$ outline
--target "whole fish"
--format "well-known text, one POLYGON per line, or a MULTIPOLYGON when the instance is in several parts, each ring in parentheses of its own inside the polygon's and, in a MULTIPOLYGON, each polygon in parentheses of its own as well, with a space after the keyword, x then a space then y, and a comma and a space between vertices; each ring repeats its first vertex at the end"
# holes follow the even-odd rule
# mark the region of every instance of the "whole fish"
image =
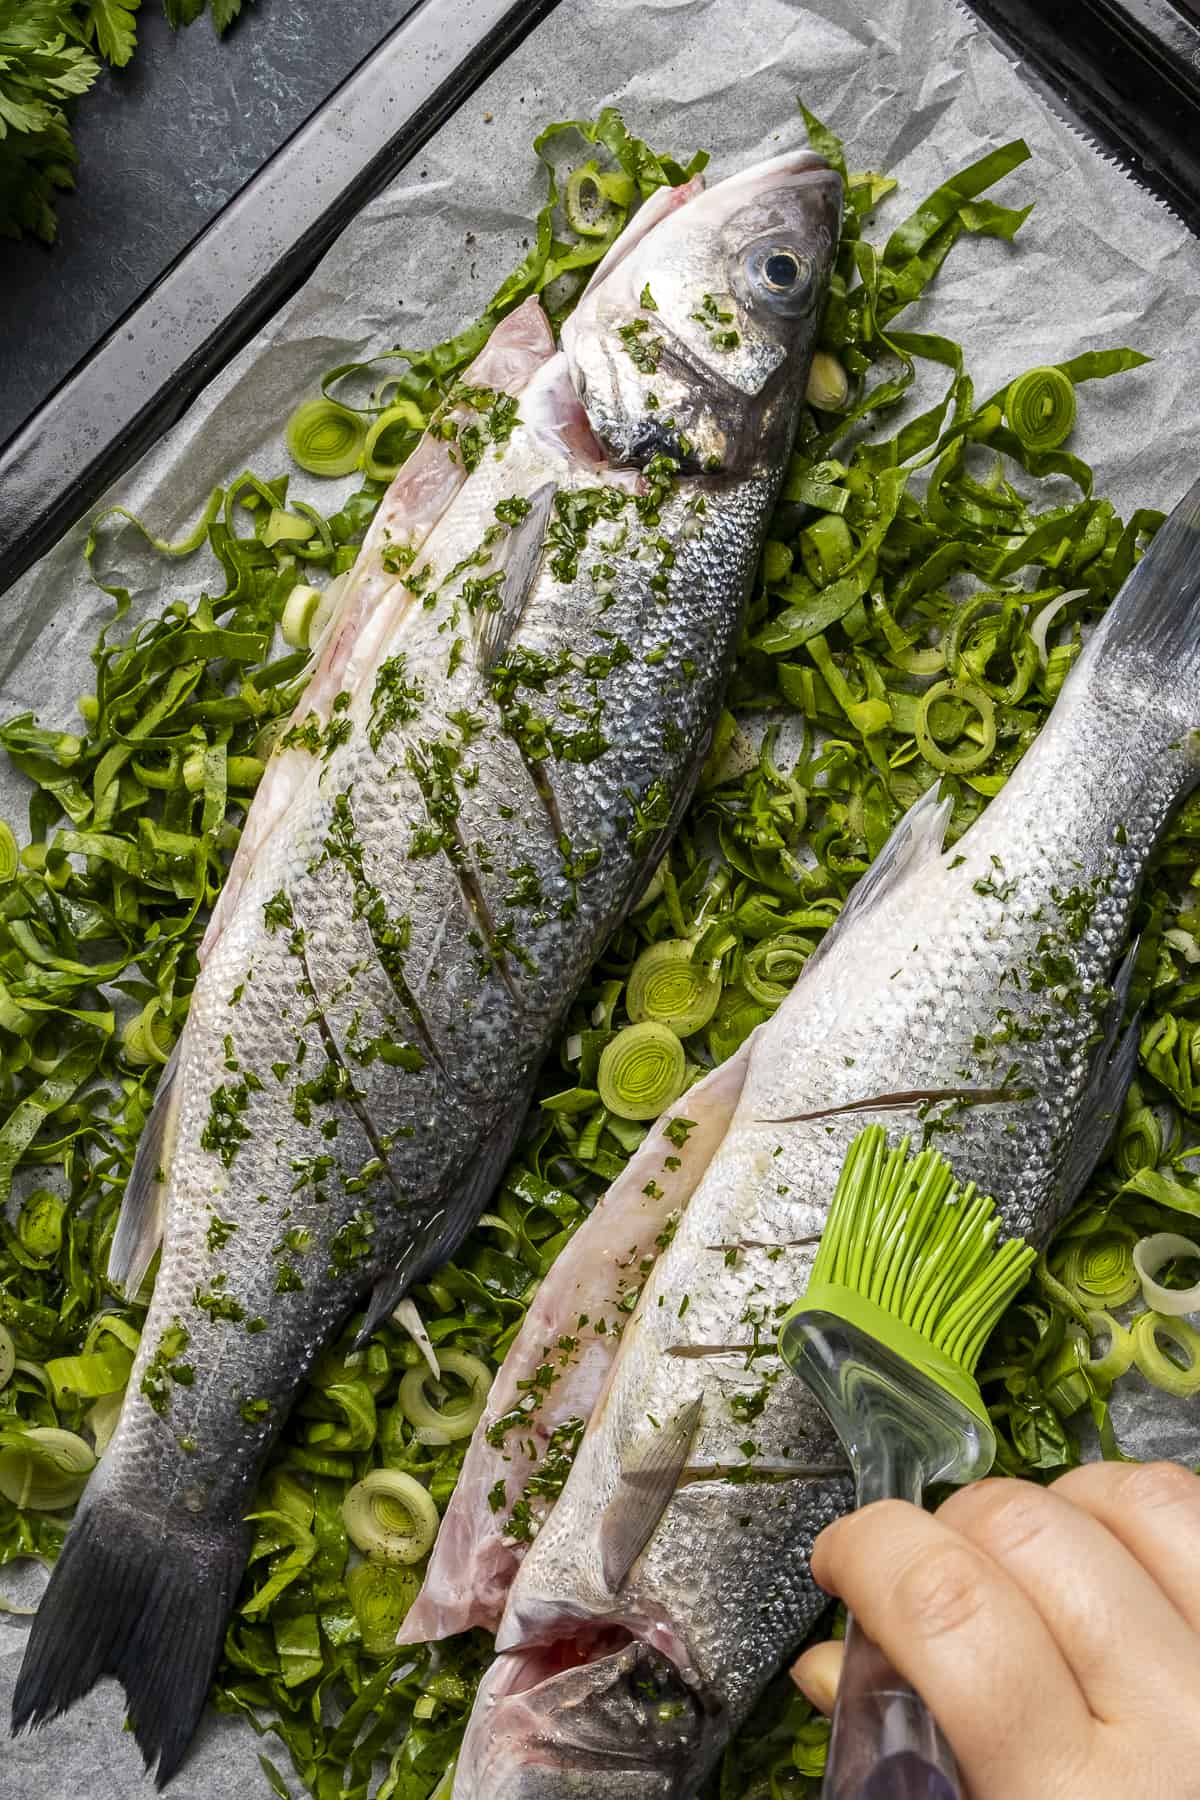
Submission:
POLYGON ((163 1784, 181 1761, 203 1705, 248 1549, 247 1513, 262 1463, 316 1354, 366 1298, 366 1336, 472 1226, 509 1157, 539 1065, 596 953, 638 895, 689 795, 708 743, 762 541, 791 441, 840 227, 841 182, 817 156, 794 152, 739 174, 704 194, 698 182, 653 197, 601 263, 560 353, 534 301, 502 325, 383 504, 322 646, 308 694, 268 771, 208 941, 186 1028, 147 1129, 115 1241, 111 1274, 136 1287, 163 1233, 162 1262, 119 1427, 88 1488, 37 1616, 13 1703, 15 1729, 59 1713, 108 1672, 123 1682, 138 1743, 163 1784))
POLYGON ((1042 1243, 1080 1192, 1108 1139, 1137 1058, 1137 1024, 1120 1028, 1134 957, 1122 954, 1140 879, 1171 810, 1200 776, 1200 483, 1158 534, 1080 657, 1046 726, 990 807, 949 853, 941 848, 951 803, 930 791, 900 824, 778 1013, 660 1127, 551 1272, 552 1287, 509 1356, 427 1586, 416 1621, 431 1631, 493 1620, 510 1580, 493 1666, 480 1689, 456 1773, 455 1800, 683 1800, 695 1792, 725 1740, 826 1604, 809 1571, 817 1533, 853 1503, 842 1455, 820 1408, 773 1354, 778 1316, 803 1290, 843 1158, 853 1137, 874 1119, 918 1143, 932 1134, 960 1176, 996 1196, 1005 1230, 1042 1243), (619 1281, 683 1205, 670 1245, 656 1259, 614 1353, 612 1328, 623 1320, 619 1281), (540 1349, 557 1373, 542 1401, 504 1416, 540 1349), (591 1416, 560 1495, 545 1517, 543 1472, 591 1416), (484 1481, 503 1480, 506 1503, 489 1527, 478 1507, 484 1481))

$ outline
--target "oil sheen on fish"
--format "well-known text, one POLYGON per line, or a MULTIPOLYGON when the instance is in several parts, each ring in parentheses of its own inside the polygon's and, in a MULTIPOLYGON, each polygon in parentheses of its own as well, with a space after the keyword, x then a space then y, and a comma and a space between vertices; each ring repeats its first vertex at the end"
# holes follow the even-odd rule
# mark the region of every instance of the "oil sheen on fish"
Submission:
POLYGON ((108 1673, 124 1683, 134 1732, 162 1784, 180 1763, 200 1713, 248 1549, 247 1514, 263 1460, 317 1351, 366 1298, 368 1332, 474 1223, 512 1148, 538 1067, 588 966, 645 881, 688 797, 706 748, 798 410, 839 230, 841 183, 817 156, 795 152, 735 176, 705 194, 698 183, 654 197, 607 254, 558 353, 535 301, 505 321, 385 500, 320 651, 309 692, 269 769, 209 936, 188 1022, 148 1128, 114 1245, 112 1274, 136 1287, 162 1235, 162 1261, 120 1425, 88 1489, 34 1625, 13 1708, 16 1728, 57 1714, 108 1673))
POLYGON ((473 1445, 415 1621, 430 1633, 494 1619, 510 1581, 493 1666, 481 1688, 457 1769, 455 1800, 687 1800, 726 1739, 825 1605, 808 1569, 815 1535, 852 1501, 838 1446, 814 1400, 772 1354, 777 1317, 803 1290, 842 1160, 852 1138, 872 1120, 918 1143, 932 1134, 960 1175, 996 1196, 1006 1230, 1042 1243, 1078 1194, 1107 1142, 1137 1057, 1136 1025, 1120 1028, 1133 953, 1123 954, 1141 874, 1172 809, 1200 774, 1200 483, 1161 531, 1079 659, 1045 728, 998 796, 950 853, 941 847, 950 804, 931 791, 902 822, 784 1004, 738 1055, 675 1108, 694 1122, 681 1149, 659 1128, 565 1253, 496 1384, 500 1404, 584 1304, 589 1323, 538 1410, 473 1445), (590 1419, 562 1491, 521 1561, 512 1510, 568 1414, 590 1419), (681 1206, 675 1234, 654 1265, 614 1352, 620 1276, 681 1206), (508 1504, 489 1527, 478 1501, 500 1477, 508 1504), (659 1218, 647 1198, 663 1189, 659 1218))

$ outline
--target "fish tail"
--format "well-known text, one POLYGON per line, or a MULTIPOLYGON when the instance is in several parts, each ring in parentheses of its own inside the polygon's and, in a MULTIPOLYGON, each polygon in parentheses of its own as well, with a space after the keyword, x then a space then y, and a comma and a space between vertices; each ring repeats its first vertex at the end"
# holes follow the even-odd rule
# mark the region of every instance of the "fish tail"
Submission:
POLYGON ((1146 721, 1160 720, 1172 732, 1186 734, 1177 740, 1172 736, 1169 747, 1183 751, 1185 763, 1194 771, 1200 758, 1200 611, 1200 479, 1173 510, 1122 587, 1088 646, 1086 658, 1092 691, 1107 691, 1115 701, 1143 708, 1146 721))
POLYGON ((102 1493, 85 1503, 66 1540, 35 1618, 13 1698, 12 1727, 14 1734, 60 1715, 106 1675, 114 1675, 126 1690, 130 1725, 146 1763, 162 1789, 179 1768, 202 1713, 248 1549, 244 1527, 239 1520, 224 1534, 208 1520, 188 1520, 182 1529, 102 1493))

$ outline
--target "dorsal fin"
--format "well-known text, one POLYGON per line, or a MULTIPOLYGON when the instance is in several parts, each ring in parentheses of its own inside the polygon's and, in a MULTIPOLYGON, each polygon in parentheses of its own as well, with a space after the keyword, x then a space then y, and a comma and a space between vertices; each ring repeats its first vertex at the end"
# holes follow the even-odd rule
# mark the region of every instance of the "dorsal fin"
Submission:
POLYGON ((107 1278, 133 1299, 162 1240, 165 1222, 166 1177, 172 1159, 178 1123, 180 1091, 177 1078, 182 1038, 177 1043, 161 1075, 150 1114, 142 1130, 111 1245, 107 1278))
POLYGON ((702 1415, 703 1399, 698 1396, 678 1411, 667 1423, 656 1428, 651 1421, 649 1432, 637 1438, 622 1462, 617 1490, 602 1512, 599 1527, 599 1544, 603 1577, 610 1594, 618 1593, 653 1533, 679 1483, 702 1415))
POLYGON ((498 560, 503 573, 499 607, 494 610, 484 607, 475 616, 476 657, 479 667, 486 671, 502 658, 515 632, 540 569, 546 533, 557 489, 556 484, 549 481, 530 497, 527 513, 511 527, 498 560))

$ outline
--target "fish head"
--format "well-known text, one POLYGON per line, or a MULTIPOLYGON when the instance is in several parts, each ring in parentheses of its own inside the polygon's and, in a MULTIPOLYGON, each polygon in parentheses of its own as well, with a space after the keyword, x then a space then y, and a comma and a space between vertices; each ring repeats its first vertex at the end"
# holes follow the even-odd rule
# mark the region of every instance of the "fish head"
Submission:
POLYGON ((498 1656, 481 1685, 457 1766, 453 1800, 621 1800, 683 1800, 724 1739, 718 1711, 684 1680, 669 1659, 644 1642, 602 1628, 593 1634, 520 1649, 498 1656))
POLYGON ((686 473, 741 474, 779 462, 790 444, 839 241, 843 183, 822 157, 799 150, 761 163, 702 192, 697 181, 648 201, 605 257, 562 333, 576 392, 606 453, 618 465, 643 466, 656 455, 670 456, 686 473))

